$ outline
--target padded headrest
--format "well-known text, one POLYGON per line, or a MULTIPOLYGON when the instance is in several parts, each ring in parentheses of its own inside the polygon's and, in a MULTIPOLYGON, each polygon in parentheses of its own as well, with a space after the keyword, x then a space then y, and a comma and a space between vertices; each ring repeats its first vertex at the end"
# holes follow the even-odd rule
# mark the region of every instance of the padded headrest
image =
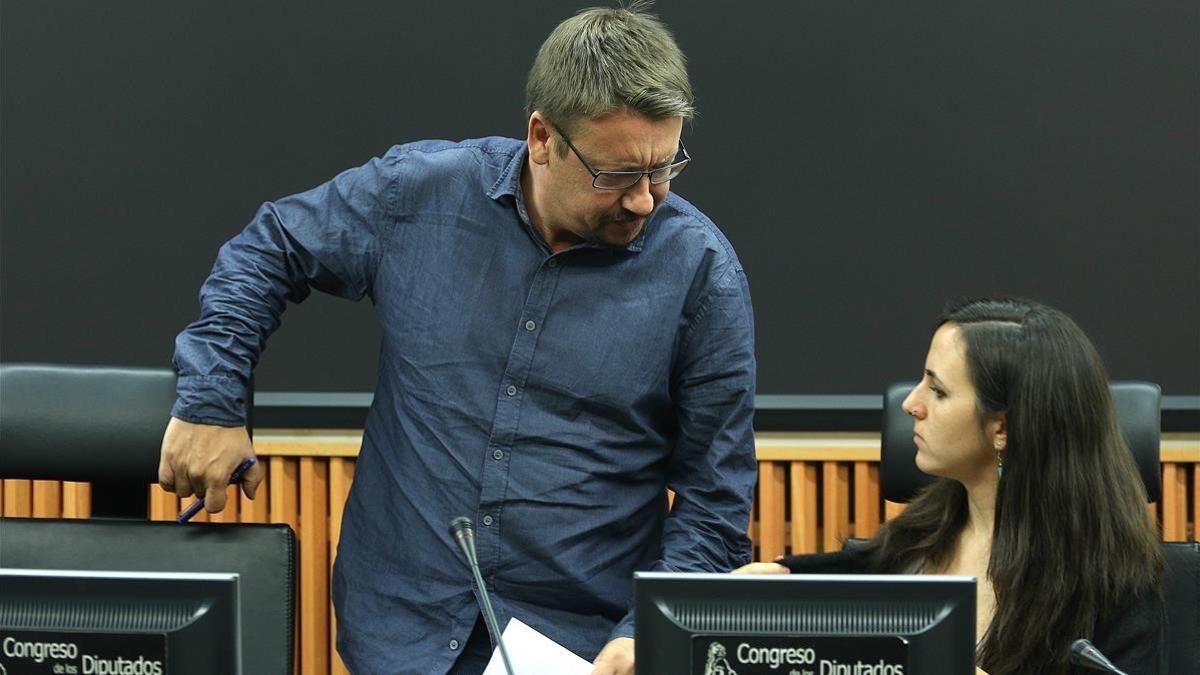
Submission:
POLYGON ((0 477, 78 481, 155 482, 162 439, 176 395, 176 374, 169 369, 19 364, 2 364, 0 374, 0 477))

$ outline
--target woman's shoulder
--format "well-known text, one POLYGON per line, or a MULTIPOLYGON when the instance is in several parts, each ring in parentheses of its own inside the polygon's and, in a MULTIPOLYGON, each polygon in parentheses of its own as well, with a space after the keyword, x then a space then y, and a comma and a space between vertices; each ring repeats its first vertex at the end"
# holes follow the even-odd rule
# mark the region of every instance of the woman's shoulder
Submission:
POLYGON ((1166 635, 1166 610, 1164 600, 1158 588, 1153 588, 1130 598, 1113 612, 1097 619, 1092 641, 1096 648, 1119 668, 1128 673, 1168 673, 1166 635))

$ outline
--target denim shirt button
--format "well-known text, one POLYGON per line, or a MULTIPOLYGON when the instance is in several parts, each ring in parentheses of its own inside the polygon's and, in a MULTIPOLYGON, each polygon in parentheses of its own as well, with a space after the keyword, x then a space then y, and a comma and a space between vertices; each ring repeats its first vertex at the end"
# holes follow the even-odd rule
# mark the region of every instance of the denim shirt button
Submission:
POLYGON ((493 524, 493 518, 489 515, 485 515, 482 520, 482 521, 485 526, 489 526, 493 524))
POLYGON ((506 389, 507 396, 515 396, 517 392, 517 388, 513 385, 509 385, 506 389))

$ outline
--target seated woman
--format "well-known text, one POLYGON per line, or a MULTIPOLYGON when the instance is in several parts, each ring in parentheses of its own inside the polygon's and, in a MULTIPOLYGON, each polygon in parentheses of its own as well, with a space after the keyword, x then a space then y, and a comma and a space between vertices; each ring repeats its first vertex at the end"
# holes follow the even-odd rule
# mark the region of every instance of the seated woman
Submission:
POLYGON ((1119 431, 1105 371, 1094 347, 1076 324, 1063 313, 1040 304, 1010 299, 981 299, 953 305, 940 319, 925 362, 923 378, 902 404, 915 421, 916 465, 925 473, 940 477, 863 546, 836 553, 785 557, 774 563, 755 563, 736 570, 742 573, 913 573, 974 575, 977 579, 977 665, 992 674, 1069 672, 1068 647, 1075 638, 1088 637, 1117 667, 1129 673, 1166 673, 1165 610, 1158 590, 1163 563, 1160 545, 1146 509, 1146 494, 1132 456, 1119 431))

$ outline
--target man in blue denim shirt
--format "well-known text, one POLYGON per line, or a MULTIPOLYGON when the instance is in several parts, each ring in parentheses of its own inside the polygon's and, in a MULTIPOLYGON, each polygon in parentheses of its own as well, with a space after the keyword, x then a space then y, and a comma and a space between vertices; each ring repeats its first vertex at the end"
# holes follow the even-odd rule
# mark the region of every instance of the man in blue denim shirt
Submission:
MULTIPOLYGON (((756 468, 752 430, 755 370, 752 311, 745 275, 731 245, 707 217, 667 189, 689 160, 679 136, 694 101, 682 55, 662 23, 636 9, 592 9, 560 23, 539 51, 527 84, 528 138, 405 144, 308 192, 263 205, 251 225, 224 246, 201 293, 202 313, 177 339, 178 399, 164 440, 159 482, 182 495, 205 494, 209 511, 224 508, 224 484, 234 467, 253 454, 242 414, 247 379, 288 300, 299 302, 315 289, 353 299, 371 297, 384 332, 378 382, 343 522, 332 587, 339 623, 338 648, 351 671, 370 673, 479 673, 492 650, 475 602, 469 570, 446 530, 451 518, 466 514, 476 522, 479 560, 502 627, 514 616, 594 662, 596 674, 633 672, 632 572, 636 570, 727 571, 748 561, 747 526, 756 468)), ((243 488, 252 497, 263 475, 256 465, 243 488)))

